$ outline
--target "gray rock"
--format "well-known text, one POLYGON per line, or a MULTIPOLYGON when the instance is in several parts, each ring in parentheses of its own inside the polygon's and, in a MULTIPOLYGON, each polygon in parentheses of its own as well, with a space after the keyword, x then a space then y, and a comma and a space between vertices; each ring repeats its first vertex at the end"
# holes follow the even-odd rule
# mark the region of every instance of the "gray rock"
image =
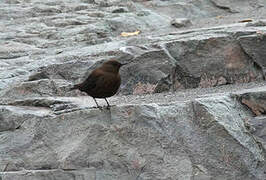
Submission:
POLYGON ((239 95, 239 98, 243 104, 247 106, 254 114, 256 116, 260 116, 265 114, 266 110, 266 104, 265 99, 266 95, 264 91, 264 90, 259 89, 258 88, 256 92, 249 93, 249 92, 239 95))
MULTIPOLYGON (((6 152, 0 156, 0 169, 8 172, 2 172, 1 177, 24 177, 20 174, 23 169, 40 170, 44 173, 52 173, 51 176, 56 176, 51 169, 61 169, 68 170, 67 173, 74 173, 87 168, 96 170, 96 179, 134 179, 138 177, 144 179, 186 179, 207 177, 211 178, 218 177, 222 179, 261 179, 265 178, 264 170, 265 166, 263 149, 249 132, 251 128, 246 128, 244 121, 252 117, 250 111, 243 106, 235 96, 214 94, 209 94, 190 101, 162 104, 144 104, 113 106, 111 110, 85 109, 57 115, 48 110, 49 116, 41 117, 34 115, 30 116, 20 124, 20 128, 13 131, 8 130, 1 133, 0 138, 1 145, 0 152, 6 152), (19 171, 12 174, 8 171, 19 171)), ((65 98, 57 98, 57 104, 65 98)), ((68 99, 69 102, 78 103, 73 99, 68 99)), ((37 171, 34 178, 39 179, 37 171)), ((248 92, 253 93, 253 89, 248 92)), ((64 177, 66 172, 62 172, 64 177)))
POLYGON ((12 59, 19 58, 19 57, 31 55, 30 53, 34 54, 39 53, 43 53, 43 51, 39 49, 32 46, 21 43, 7 42, 5 44, 1 44, 0 57, 2 59, 12 59))
POLYGON ((122 81, 121 93, 126 94, 126 93, 131 94, 131 93, 136 94, 142 94, 140 93, 133 93, 138 91, 153 93, 154 89, 148 90, 148 88, 154 86, 155 88, 157 84, 161 79, 167 77, 173 66, 170 59, 164 51, 160 49, 150 49, 145 51, 145 49, 140 50, 139 48, 135 48, 134 52, 135 56, 131 63, 127 65, 121 69, 122 81), (144 90, 137 90, 142 89, 144 90))
MULTIPOLYGON (((234 9, 237 7, 231 6, 232 4, 233 3, 229 0, 221 1, 223 0, 211 0, 211 1, 217 8, 222 9, 230 13, 238 13, 241 11, 238 9, 234 9)), ((241 2, 239 1, 234 2, 237 4, 241 2)))
POLYGON ((222 131, 218 133, 223 133, 227 132, 237 141, 244 146, 253 154, 254 158, 258 161, 263 161, 264 157, 263 158, 263 153, 259 146, 256 143, 252 137, 248 137, 244 132, 246 131, 245 126, 243 120, 248 117, 248 113, 246 113, 241 109, 241 105, 236 102, 230 102, 231 100, 221 96, 221 100, 216 98, 218 102, 215 102, 216 100, 207 99, 206 103, 204 98, 203 100, 199 99, 195 101, 201 105, 204 109, 205 110, 195 110, 199 121, 200 126, 207 129, 211 133, 214 131, 222 131), (218 117, 214 119, 206 117, 205 107, 209 113, 213 113, 218 117), (216 126, 214 121, 218 121, 216 126), (230 120, 234 117, 234 121, 230 120), (201 115, 202 111, 203 113, 202 118, 201 115), (218 105, 213 105, 216 103, 218 105), (224 127, 219 127, 222 125, 224 127))
POLYGON ((140 16, 136 15, 133 13, 122 13, 118 16, 116 16, 107 20, 106 22, 113 31, 120 35, 121 32, 135 32, 136 30, 145 31, 149 31, 161 28, 167 27, 168 25, 169 20, 155 13, 151 12, 145 16, 140 16))
POLYGON ((67 91, 71 85, 70 83, 64 80, 60 79, 55 79, 51 80, 47 79, 40 79, 42 80, 31 81, 18 84, 14 85, 14 86, 4 90, 0 92, 0 96, 3 97, 16 98, 31 97, 50 96, 54 95, 59 96, 65 96, 67 92, 67 91))
MULTIPOLYGON (((105 111, 100 118, 97 115, 99 110, 90 110, 88 114, 84 111, 79 111, 52 118, 44 118, 45 120, 38 118, 29 119, 21 125, 21 129, 27 134, 32 136, 25 137, 12 136, 16 139, 11 140, 17 144, 12 146, 6 144, 1 146, 1 150, 10 148, 14 151, 16 145, 24 147, 17 155, 20 155, 20 159, 15 155, 14 157, 9 156, 1 157, 1 162, 9 162, 6 171, 10 171, 11 168, 40 169, 54 168, 59 167, 63 169, 78 169, 89 166, 96 168, 101 168, 121 174, 128 174, 134 176, 140 176, 145 171, 151 171, 148 174, 144 173, 143 176, 150 177, 155 177, 155 179, 181 177, 185 179, 191 176, 192 168, 190 160, 184 155, 177 153, 174 156, 170 154, 165 154, 162 146, 159 150, 155 148, 158 144, 155 140, 160 137, 162 132, 156 135, 156 131, 161 131, 157 125, 152 122, 146 121, 136 122, 136 131, 127 126, 123 114, 120 114, 120 108, 116 108, 112 112, 116 118, 110 125, 109 112, 105 111), (150 147, 150 143, 142 142, 141 137, 146 136, 148 142, 153 142, 154 146, 150 147), (25 160, 23 156, 30 153, 32 150, 32 158, 25 160), (163 163, 167 169, 161 169, 157 164, 158 162, 163 163), (153 130, 148 135, 145 131, 150 125, 153 130), (117 146, 121 137, 125 144, 120 147, 117 146), (65 131, 63 126, 68 126, 72 126, 69 131, 65 131), (75 117, 78 112, 82 112, 78 121, 75 117), (138 149, 134 148, 136 143, 140 145, 143 149, 138 149), (125 138, 122 137, 129 133, 135 136, 125 138), (95 157, 99 162, 100 158, 103 163, 95 163, 95 157), (61 123, 63 117, 66 123, 61 123), (90 138, 98 135, 97 139, 90 138), (162 151, 157 156, 155 153, 162 151), (15 161, 10 159, 14 158, 18 159, 15 161), (110 150, 107 151, 103 150, 106 148, 110 150), (105 136, 110 136, 106 140, 105 136), (150 152, 145 151, 149 148, 150 152), (91 133, 87 135, 86 131, 91 133), (161 173, 156 175, 158 171, 161 173), (46 127, 51 126, 51 129, 46 127), (80 153, 75 153, 77 151, 80 153)), ((152 113, 154 112, 149 110, 153 106, 145 106, 135 110, 136 115, 141 116, 146 114, 145 110, 152 113), (144 107, 145 111, 142 110, 144 107)), ((123 107, 126 109, 134 109, 134 107, 123 107)), ((21 131, 14 131, 15 135, 21 131)), ((133 123, 135 118, 132 117, 133 123)), ((117 174, 116 177, 122 176, 117 174)), ((2 167, 7 165, 4 163, 2 167)))
MULTIPOLYGON (((7 4, 3 2, 0 10, 4 20, 2 25, 10 27, 10 31, 4 31, 0 35, 7 43, 0 54, 5 59, 1 61, 0 88, 6 89, 29 79, 39 79, 46 78, 67 80, 69 84, 81 80, 91 71, 90 65, 99 60, 105 60, 118 57, 121 47, 129 46, 135 48, 142 47, 144 52, 150 56, 149 60, 137 53, 133 55, 136 59, 135 63, 146 60, 144 67, 135 67, 128 68, 129 72, 122 73, 126 80, 130 76, 129 81, 123 80, 120 94, 131 94, 135 91, 145 93, 162 92, 173 90, 200 87, 210 87, 230 84, 263 80, 264 65, 261 59, 263 55, 263 38, 260 43, 256 41, 264 36, 257 37, 257 33, 264 30, 265 26, 256 26, 252 27, 238 24, 221 27, 189 30, 182 32, 169 33, 175 28, 169 26, 171 19, 182 18, 191 19, 192 23, 188 28, 198 27, 193 23, 204 18, 228 14, 227 10, 219 8, 209 1, 196 1, 186 2, 164 1, 132 2, 118 1, 100 1, 84 1, 75 4, 71 2, 62 3, 57 1, 51 2, 38 2, 24 5, 29 9, 21 7, 18 11, 14 3, 7 4), (137 29, 142 32, 135 37, 120 37, 121 32, 135 32, 137 29), (155 61, 159 61, 156 50, 161 52, 160 56, 166 64, 161 68, 159 63, 149 66, 155 61), (227 68, 232 65, 229 58, 238 57, 239 61, 233 61, 241 69, 227 68), (128 13, 109 13, 118 7, 128 11, 128 13), (22 17, 27 17, 28 21, 20 24, 22 17), (216 46, 210 43, 214 38, 217 42, 216 46), (142 69, 152 70, 150 74, 142 69), (136 73, 134 68, 138 69, 140 73, 136 73), (209 51, 207 47, 209 43, 211 47, 209 51), (15 21, 9 21, 12 17, 15 21), (8 14, 5 12, 9 8, 8 14), (41 76, 37 77, 39 72, 41 76)), ((243 10, 250 11, 256 9, 258 4, 264 4, 256 1, 255 3, 244 3, 247 8, 243 10)), ((228 1, 224 2, 215 0, 216 4, 228 7, 230 3, 242 6, 239 1, 235 2, 228 1)), ((51 91, 52 94, 57 95, 56 91, 51 91)), ((264 8, 259 6, 259 10, 264 8)))
POLYGON ((241 46, 242 46, 244 50, 253 60, 255 65, 253 66, 258 66, 259 69, 260 67, 262 71, 265 79, 266 73, 266 64, 263 60, 266 54, 265 53, 266 38, 265 37, 263 33, 257 32, 257 34, 256 35, 252 35, 246 36, 239 38, 241 46))
MULTIPOLYGON (((6 0, 0 2, 0 98, 0 180, 41 180, 54 179, 59 180, 82 179, 104 180, 109 179, 133 180, 140 179, 144 180, 207 179, 265 180, 265 109, 265 40, 264 33, 266 29, 264 21, 266 14, 266 1, 260 0, 249 1, 245 0, 170 0, 135 0, 131 1, 119 0, 82 0, 78 1, 40 0, 28 1, 6 0), (68 91, 73 84, 83 81, 93 69, 108 59, 116 59, 122 62, 131 62, 121 69, 122 84, 119 94, 141 94, 143 95, 115 96, 110 98, 111 109, 96 109, 93 99, 77 91, 68 91), (192 23, 181 30, 171 26, 171 19, 188 18, 192 23), (130 33, 137 30, 141 32, 131 37, 130 33), (121 32, 127 32, 129 36, 122 36, 121 32), (251 23, 244 23, 251 18, 251 23)), ((105 101, 99 98, 99 104, 104 105, 105 101)))
POLYGON ((266 26, 266 21, 264 20, 257 20, 259 21, 251 22, 247 23, 246 25, 247 27, 252 26, 258 27, 259 26, 266 26))
POLYGON ((1 110, 0 119, 0 132, 5 131, 13 131, 16 129, 20 128, 21 124, 26 120, 33 117, 33 116, 44 117, 50 113, 49 109, 32 107, 30 108, 26 108, 17 106, 0 106, 0 112, 1 110))
POLYGON ((191 37, 189 41, 179 40, 170 42, 165 44, 166 49, 176 62, 176 67, 174 71, 172 71, 172 81, 174 89, 181 88, 208 87, 234 83, 241 83, 253 81, 258 81, 263 79, 261 68, 255 65, 253 59, 249 56, 246 53, 239 44, 230 38, 230 36, 219 34, 214 38, 205 38, 199 35, 198 37, 191 37))
POLYGON ((186 27, 190 25, 191 25, 191 21, 189 19, 183 18, 178 18, 174 19, 171 21, 171 25, 175 26, 177 28, 186 27))
POLYGON ((129 11, 127 8, 123 7, 112 7, 112 9, 110 9, 112 13, 125 13, 129 11))
POLYGON ((263 116, 259 117, 261 116, 252 118, 246 120, 246 125, 249 129, 251 133, 255 136, 257 141, 259 141, 262 145, 265 150, 266 148, 266 123, 265 116, 263 116))
POLYGON ((1 172, 0 175, 1 180, 45 180, 49 179, 62 180, 81 179, 96 179, 95 174, 95 170, 93 169, 86 169, 78 170, 66 171, 58 169, 59 170, 27 170, 16 172, 1 172))

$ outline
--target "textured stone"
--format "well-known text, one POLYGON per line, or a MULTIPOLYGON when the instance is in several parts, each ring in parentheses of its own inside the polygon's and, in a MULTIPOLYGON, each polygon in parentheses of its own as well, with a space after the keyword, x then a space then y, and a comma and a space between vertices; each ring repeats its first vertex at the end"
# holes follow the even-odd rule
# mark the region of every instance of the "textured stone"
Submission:
POLYGON ((1 43, 0 58, 3 59, 12 59, 24 56, 28 56, 29 51, 30 49, 31 53, 44 53, 41 50, 32 46, 21 43, 10 42, 4 43, 6 44, 1 43))
MULTIPOLYGON (((0 120, 0 180, 69 180, 74 179, 111 180, 145 180, 206 179, 265 180, 265 109, 264 105, 265 83, 265 31, 266 1, 260 0, 192 0, 188 1, 172 0, 70 0, 66 1, 54 0, 37 0, 31 1, 5 0, 0 2, 0 120), (131 62, 121 71, 122 79, 120 94, 142 94, 110 97, 111 110, 92 108, 96 104, 89 96, 73 97, 82 95, 78 91, 68 92, 68 87, 85 79, 92 70, 107 59, 116 59, 122 62, 131 62), (188 18, 192 23, 181 30, 171 25, 171 19, 188 18), (121 32, 135 32, 140 31, 136 36, 121 36, 121 32)), ((100 99, 98 104, 102 105, 106 102, 100 99)))
POLYGON ((142 50, 140 54, 135 54, 135 58, 131 62, 131 63, 126 66, 121 70, 122 82, 121 93, 126 94, 133 93, 137 94, 141 94, 141 92, 145 93, 153 93, 156 86, 159 81, 167 76, 173 67, 170 59, 166 53, 162 50, 158 49, 150 49, 146 51, 142 50))
POLYGON ((258 92, 249 93, 245 93, 241 94, 240 99, 241 97, 241 102, 250 108, 253 113, 257 116, 264 115, 266 112, 266 96, 265 92, 258 89, 258 92))
MULTIPOLYGON (((1 61, 2 69, 0 76, 0 88, 2 89, 21 82, 27 80, 48 78, 53 79, 63 79, 72 84, 85 78, 94 66, 90 66, 95 62, 119 57, 122 48, 133 52, 129 52, 133 56, 132 63, 121 75, 127 80, 123 80, 120 93, 125 94, 132 94, 139 84, 149 85, 156 88, 147 88, 143 93, 163 92, 173 90, 200 87, 210 87, 238 83, 243 83, 255 81, 261 81, 264 77, 263 46, 263 37, 264 26, 250 26, 240 25, 210 28, 183 31, 169 34, 170 29, 169 24, 170 20, 161 16, 154 11, 147 10, 143 6, 141 10, 149 13, 139 17, 129 3, 120 7, 128 7, 131 13, 119 13, 110 17, 107 12, 84 9, 89 13, 97 13, 88 20, 81 14, 76 14, 79 18, 75 16, 66 18, 45 16, 43 23, 38 24, 28 23, 21 27, 24 31, 17 34, 15 43, 9 40, 15 32, 11 32, 4 37, 8 40, 5 46, 13 49, 9 55, 3 48, 3 56, 8 59, 1 61), (120 37, 120 32, 133 32, 137 30, 142 30, 138 37, 120 37), (141 33, 154 32, 147 36, 141 33), (58 28, 64 28, 64 31, 58 31, 58 28), (96 16, 101 12, 104 16, 96 16), (117 37, 115 41, 111 36, 117 37), (77 24, 70 22, 82 22, 77 24)), ((67 7, 62 6, 57 8, 61 10, 67 7)), ((110 5, 106 10, 116 7, 110 5)), ((164 2, 168 7, 171 2, 164 2)), ((55 91, 51 91, 55 95, 59 94, 55 91)))
POLYGON ((1 180, 53 180, 67 180, 78 179, 76 180, 83 179, 94 180, 96 179, 95 174, 95 170, 93 169, 84 169, 80 170, 64 171, 59 169, 57 170, 27 170, 15 172, 0 172, 0 176, 1 180))
MULTIPOLYGON (((245 126, 245 121, 253 116, 234 96, 211 94, 215 97, 206 96, 198 97, 192 101, 180 102, 174 102, 166 104, 152 104, 112 106, 110 110, 84 109, 79 105, 82 109, 56 115, 51 108, 44 117, 30 115, 21 123, 19 128, 13 131, 4 131, 0 136, 1 147, 0 152, 4 152, 0 157, 0 169, 5 170, 4 174, 9 175, 8 171, 20 171, 24 169, 39 170, 59 169, 78 171, 88 167, 96 170, 96 179, 134 179, 138 177, 144 179, 186 179, 217 176, 223 178, 232 178, 261 179, 265 178, 264 172, 265 166, 263 149, 248 131, 253 131, 245 126), (192 174, 197 171, 201 173, 192 174)), ((65 102, 64 98, 49 102, 59 104, 65 102)), ((25 115, 31 112, 27 110, 32 103, 28 102, 28 107, 24 107, 25 115)), ((68 103, 78 103, 73 99, 68 98, 68 103)), ((10 104, 23 104, 23 101, 10 104)), ((13 175, 20 177, 19 172, 13 175)), ((43 103, 44 107, 49 107, 43 103)), ((17 110, 9 105, 12 109, 17 110)))
POLYGON ((183 18, 175 18, 177 19, 173 19, 171 22, 171 26, 172 25, 178 28, 185 27, 191 25, 191 23, 189 19, 183 18))
POLYGON ((188 42, 181 41, 171 42, 166 45, 168 49, 170 54, 178 61, 178 65, 175 74, 175 81, 181 82, 182 86, 186 88, 197 87, 197 86, 204 87, 208 87, 217 86, 221 78, 225 79, 225 83, 241 83, 248 82, 256 80, 262 80, 263 78, 261 74, 261 71, 254 66, 251 58, 245 54, 238 43, 234 41, 233 42, 229 36, 221 37, 198 39, 197 38, 193 41, 186 41, 188 42), (186 79, 182 78, 185 76, 186 79))
POLYGON ((37 116, 44 117, 44 116, 49 114, 49 110, 48 109, 34 108, 36 107, 29 108, 10 106, 0 106, 0 132, 5 131, 11 131, 19 128, 22 123, 29 118, 30 118, 33 116, 37 116))
POLYGON ((260 117, 256 117, 250 118, 245 121, 246 123, 247 128, 249 129, 250 133, 252 133, 256 139, 261 145, 265 150, 266 148, 266 120, 265 116, 258 116, 260 117))
POLYGON ((265 79, 266 71, 266 63, 264 59, 265 59, 266 53, 265 54, 266 48, 266 37, 264 33, 258 31, 256 35, 252 35, 246 36, 239 38, 240 42, 241 45, 247 54, 252 58, 254 62, 254 66, 257 66, 262 69, 262 71, 265 79))
MULTIPOLYGON (((191 162, 186 155, 180 152, 171 153, 166 151, 162 147, 158 149, 158 140, 162 138, 167 141, 158 126, 148 119, 150 119, 157 107, 149 106, 143 106, 142 108, 128 107, 119 107, 112 110, 112 115, 110 118, 110 112, 104 111, 101 116, 98 116, 100 110, 78 111, 53 117, 41 118, 35 117, 29 118, 22 124, 20 129, 1 136, 1 152, 9 149, 6 155, 1 158, 1 168, 7 171, 24 169, 53 169, 57 168, 66 169, 78 169, 86 167, 102 168, 114 172, 125 175, 128 171, 132 175, 136 176, 145 172, 150 172, 144 176, 161 178, 186 177, 190 177, 192 172, 191 162), (126 111, 134 113, 138 117, 144 117, 139 121, 133 116, 124 114, 126 111), (135 128, 131 127, 127 122, 126 118, 130 118, 135 128), (168 168, 162 169, 157 164, 158 162, 168 168), (144 136, 147 142, 141 140, 144 136), (23 150, 16 149, 23 146, 23 150), (19 153, 12 154, 13 150, 19 153), (154 129, 148 133, 149 128, 154 129), (145 122, 145 117, 148 117, 147 122, 145 122), (136 149, 137 143, 140 148, 136 149), (21 134, 21 136, 16 136, 15 134, 21 134), (157 176, 155 172, 160 172, 157 176), (13 145, 8 144, 10 141, 13 145), (122 144, 119 143, 122 139, 122 144), (30 159, 25 157, 30 156, 30 159)), ((161 121, 155 115, 154 117, 156 121, 161 121)))
POLYGON ((31 97, 50 96, 54 95, 59 96, 65 96, 68 87, 72 85, 68 82, 64 80, 60 79, 55 79, 51 80, 47 79, 41 79, 41 80, 25 82, 23 83, 17 84, 14 86, 4 90, 0 94, 3 97, 18 98, 27 97, 31 97))

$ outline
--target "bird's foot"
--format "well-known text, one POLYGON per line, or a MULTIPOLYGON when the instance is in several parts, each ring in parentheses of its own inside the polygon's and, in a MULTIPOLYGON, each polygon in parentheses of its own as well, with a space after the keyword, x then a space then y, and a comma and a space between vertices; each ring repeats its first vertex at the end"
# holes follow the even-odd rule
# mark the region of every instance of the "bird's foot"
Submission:
POLYGON ((111 110, 109 109, 115 105, 110 105, 112 106, 95 106, 92 108, 97 108, 101 110, 104 110, 105 107, 107 110, 111 110))
POLYGON ((103 110, 103 107, 101 106, 94 106, 91 108, 103 110))

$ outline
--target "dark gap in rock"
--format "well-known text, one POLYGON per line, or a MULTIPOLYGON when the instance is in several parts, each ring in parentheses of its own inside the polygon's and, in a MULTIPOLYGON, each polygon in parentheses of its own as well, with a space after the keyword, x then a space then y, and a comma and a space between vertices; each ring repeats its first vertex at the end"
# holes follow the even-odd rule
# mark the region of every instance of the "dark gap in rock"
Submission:
POLYGON ((40 72, 38 72, 33 74, 29 76, 28 81, 34 81, 42 79, 49 79, 48 75, 44 72, 42 71, 40 72))
MULTIPOLYGON (((198 78, 194 77, 190 74, 183 68, 177 64, 173 72, 173 77, 172 82, 173 80, 173 86, 174 86, 179 82, 182 86, 182 87, 186 89, 191 88, 196 88, 198 87, 200 82, 200 78, 198 78)), ((179 89, 174 87, 174 90, 179 89)))
POLYGON ((21 124, 19 125, 15 128, 16 130, 21 128, 21 124))
POLYGON ((224 10, 229 13, 233 13, 231 14, 235 13, 239 13, 239 11, 234 10, 229 7, 220 5, 215 2, 216 1, 211 0, 210 1, 214 6, 215 7, 219 8, 220 9, 224 10))
POLYGON ((266 75, 264 71, 265 71, 261 65, 260 65, 255 61, 254 61, 253 57, 252 57, 247 53, 243 47, 240 42, 238 43, 241 49, 245 56, 247 56, 249 60, 252 64, 255 69, 260 72, 263 78, 264 81, 266 77, 264 76, 266 75))

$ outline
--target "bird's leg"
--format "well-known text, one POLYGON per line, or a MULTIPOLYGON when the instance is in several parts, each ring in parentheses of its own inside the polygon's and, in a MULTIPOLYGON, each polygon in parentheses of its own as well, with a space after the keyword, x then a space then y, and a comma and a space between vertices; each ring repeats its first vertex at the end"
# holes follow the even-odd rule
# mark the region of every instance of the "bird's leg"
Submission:
POLYGON ((108 108, 109 110, 110 106, 106 98, 104 98, 107 104, 107 110, 108 108))
POLYGON ((93 98, 97 106, 97 108, 101 109, 101 108, 98 104, 95 98, 93 98))

